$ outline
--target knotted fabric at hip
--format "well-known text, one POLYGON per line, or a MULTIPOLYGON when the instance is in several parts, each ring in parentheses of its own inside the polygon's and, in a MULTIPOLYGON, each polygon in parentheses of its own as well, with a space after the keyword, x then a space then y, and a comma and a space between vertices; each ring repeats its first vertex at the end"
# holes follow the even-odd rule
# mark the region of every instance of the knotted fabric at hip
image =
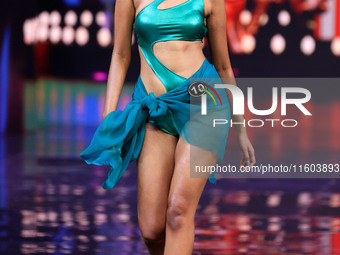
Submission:
MULTIPOLYGON (((191 111, 190 95, 188 92, 188 87, 190 82, 189 78, 187 80, 173 89, 156 97, 152 91, 148 94, 142 81, 139 75, 132 96, 132 101, 127 104, 123 110, 115 110, 106 115, 96 130, 89 146, 79 154, 87 164, 102 165, 110 165, 110 170, 107 178, 102 184, 103 189, 110 189, 114 187, 127 168, 129 163, 137 158, 141 150, 143 144, 145 133, 145 123, 148 116, 155 117, 161 116, 170 113, 175 127, 178 133, 189 143, 211 151, 216 153, 221 161, 223 157, 229 128, 222 126, 212 134, 202 139, 200 135, 196 135, 197 139, 191 139, 190 133, 191 125, 188 125, 188 121, 191 121, 191 111)), ((200 69, 193 74, 190 78, 198 78, 203 81, 204 78, 213 78, 217 78, 215 85, 222 82, 214 66, 205 59, 200 69)), ((207 133, 204 129, 195 130, 195 134, 207 133)), ((209 178, 209 181, 215 183, 214 171, 209 178)), ((225 102, 223 105, 229 106, 225 91, 224 94, 225 102)), ((209 126, 202 122, 204 128, 209 126)), ((224 119, 225 114, 222 111, 224 119)))
POLYGON ((167 113, 168 107, 167 103, 164 102, 160 99, 155 96, 153 92, 150 92, 149 95, 146 96, 141 99, 142 108, 145 109, 149 109, 149 114, 151 117, 155 117, 159 116, 164 115, 167 113))

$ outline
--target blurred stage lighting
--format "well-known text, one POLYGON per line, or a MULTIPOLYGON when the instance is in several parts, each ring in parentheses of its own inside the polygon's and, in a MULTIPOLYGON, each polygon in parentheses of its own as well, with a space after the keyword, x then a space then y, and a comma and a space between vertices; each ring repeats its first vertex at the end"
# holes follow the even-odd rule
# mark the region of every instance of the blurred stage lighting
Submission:
POLYGON ((50 15, 50 23, 53 27, 54 26, 60 25, 61 20, 61 16, 59 12, 57 11, 52 11, 50 15))
POLYGON ((91 25, 93 21, 93 17, 92 13, 88 10, 84 10, 81 14, 80 17, 80 21, 83 26, 87 27, 91 25))
POLYGON ((75 26, 75 25, 77 22, 77 15, 73 10, 69 10, 65 15, 64 19, 65 25, 70 26, 75 26))
POLYGON ((99 11, 96 15, 96 22, 98 26, 105 26, 107 22, 107 20, 106 15, 104 11, 99 11))
POLYGON ((95 71, 94 73, 93 71, 92 78, 93 80, 100 81, 106 81, 108 76, 109 75, 105 72, 99 71, 95 71))
POLYGON ((270 43, 270 47, 273 53, 277 55, 279 55, 283 53, 286 47, 286 41, 282 35, 278 34, 275 34, 271 39, 270 43))
POLYGON ((313 199, 310 193, 308 192, 302 192, 298 194, 297 199, 297 205, 300 207, 308 207, 313 201, 313 199))
POLYGON ((63 0, 66 5, 71 6, 76 6, 81 4, 81 0, 63 0))
MULTIPOLYGON (((135 43, 136 37, 135 39, 135 35, 136 34, 132 33, 131 45, 134 45, 135 43)), ((206 42, 205 39, 204 42, 206 42)))
POLYGON ((69 26, 67 26, 63 28, 62 35, 62 42, 67 45, 69 45, 74 41, 75 33, 74 29, 71 27, 69 26))
POLYGON ((340 194, 332 194, 329 202, 329 206, 334 208, 339 207, 340 207, 340 194))
POLYGON ((253 52, 256 46, 256 40, 254 36, 250 35, 246 35, 242 37, 241 42, 242 50, 245 52, 243 53, 249 54, 253 52))
POLYGON ((42 42, 47 41, 49 36, 49 30, 48 25, 44 24, 40 24, 38 28, 38 40, 42 42))
POLYGON ((89 34, 88 30, 84 27, 80 26, 82 27, 78 27, 76 31, 75 39, 78 45, 83 46, 89 41, 89 34))
POLYGON ((25 44, 29 45, 34 43, 35 41, 35 32, 34 23, 34 19, 26 19, 23 25, 23 39, 25 44))
POLYGON ((278 21, 281 26, 286 26, 290 24, 291 18, 291 17, 288 11, 286 10, 282 10, 278 15, 278 21))
POLYGON ((281 194, 272 194, 267 197, 267 199, 266 203, 268 207, 278 207, 280 205, 281 201, 281 194))
POLYGON ((49 35, 49 39, 53 44, 57 44, 61 40, 62 36, 62 30, 60 26, 53 26, 50 28, 49 35))
POLYGON ((48 25, 50 20, 50 17, 48 12, 46 11, 44 11, 40 13, 39 18, 39 23, 42 24, 48 25))
POLYGON ((110 45, 112 41, 111 30, 110 32, 109 28, 104 27, 100 29, 97 34, 97 41, 101 47, 106 47, 110 45))
POLYGON ((304 54, 308 56, 313 54, 315 50, 316 46, 316 43, 313 37, 309 35, 307 35, 303 37, 301 41, 300 48, 303 53, 304 54))
POLYGON ((336 37, 336 39, 335 37, 331 43, 331 50, 335 56, 340 57, 340 37, 336 37))
POLYGON ((239 19, 240 23, 245 26, 249 25, 252 19, 252 15, 250 11, 248 10, 243 10, 240 14, 239 19))
POLYGON ((259 23, 261 26, 265 26, 268 22, 269 21, 269 17, 268 14, 264 13, 263 15, 262 13, 259 19, 259 23))

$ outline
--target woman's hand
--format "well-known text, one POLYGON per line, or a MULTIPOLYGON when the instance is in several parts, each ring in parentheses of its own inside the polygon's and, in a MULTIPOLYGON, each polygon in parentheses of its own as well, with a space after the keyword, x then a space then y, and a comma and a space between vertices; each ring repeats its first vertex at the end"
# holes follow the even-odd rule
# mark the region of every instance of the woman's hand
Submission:
POLYGON ((241 150, 243 154, 243 156, 240 162, 240 167, 243 166, 248 167, 246 166, 252 167, 256 162, 255 156, 255 152, 253 147, 250 141, 246 132, 242 132, 237 134, 237 140, 241 150))

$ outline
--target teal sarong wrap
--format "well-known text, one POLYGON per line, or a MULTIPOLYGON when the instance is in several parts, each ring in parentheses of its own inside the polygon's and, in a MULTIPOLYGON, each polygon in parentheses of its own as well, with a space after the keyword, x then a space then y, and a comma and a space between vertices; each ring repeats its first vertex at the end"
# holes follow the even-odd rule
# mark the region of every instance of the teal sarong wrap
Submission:
MULTIPOLYGON (((110 189, 114 187, 117 182, 121 177, 131 161, 135 160, 138 156, 142 146, 145 132, 145 124, 148 116, 153 117, 170 114, 177 132, 190 144, 190 139, 189 131, 187 123, 190 119, 191 104, 190 106, 191 97, 188 92, 188 88, 191 78, 205 79, 210 78, 220 79, 215 68, 206 58, 200 68, 190 77, 184 82, 174 89, 156 97, 153 92, 147 93, 139 75, 132 97, 132 101, 128 103, 123 111, 119 110, 110 112, 102 121, 96 130, 90 144, 80 155, 87 164, 104 165, 110 165, 108 177, 102 184, 103 189, 110 189)), ((213 146, 208 148, 217 154, 220 162, 223 158, 226 141, 228 133, 228 126, 224 126, 221 134, 223 139, 218 138, 212 144, 216 144, 217 140, 223 146, 213 146)), ((212 184, 216 182, 214 174, 210 174, 209 180, 212 184)), ((230 119, 230 113, 228 113, 225 119, 230 119)), ((213 141, 210 138, 209 142, 213 141)), ((227 106, 229 110, 229 104, 227 106)))

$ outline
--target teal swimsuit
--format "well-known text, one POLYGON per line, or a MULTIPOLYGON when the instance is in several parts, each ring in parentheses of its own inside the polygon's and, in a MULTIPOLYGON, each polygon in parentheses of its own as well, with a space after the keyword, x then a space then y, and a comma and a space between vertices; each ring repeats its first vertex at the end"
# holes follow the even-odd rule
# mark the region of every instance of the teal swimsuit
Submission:
MULTIPOLYGON (((146 60, 154 72, 164 85, 167 92, 156 97, 152 91, 148 94, 139 74, 132 96, 132 101, 128 103, 123 111, 117 110, 108 113, 96 130, 90 144, 80 155, 87 164, 104 165, 109 165, 110 169, 107 179, 101 184, 104 189, 112 189, 121 177, 131 161, 137 159, 143 144, 146 122, 153 124, 169 134, 179 135, 190 144, 217 154, 219 164, 222 161, 228 136, 229 125, 212 126, 212 119, 225 119, 230 121, 230 108, 225 89, 213 89, 214 84, 223 83, 214 66, 206 58, 198 70, 188 78, 183 77, 173 72, 161 63, 154 55, 152 47, 156 42, 172 40, 184 40, 191 41, 202 40, 208 30, 204 25, 204 0, 188 0, 175 6, 164 9, 157 9, 158 5, 165 0, 155 0, 146 6, 137 14, 134 26, 137 36, 137 41, 146 60), (207 92, 207 109, 208 115, 201 116, 201 98, 191 96, 188 92, 189 86, 197 79, 206 83, 212 90, 207 92), (213 98, 213 94, 218 97, 219 101, 213 98)), ((209 177, 211 183, 216 183, 215 174, 211 173, 209 177)), ((202 155, 191 152, 191 158, 199 159, 202 155)))
MULTIPOLYGON (((153 49, 153 45, 158 42, 165 41, 181 40, 190 41, 203 41, 204 36, 206 35, 207 29, 204 24, 204 0, 188 0, 177 5, 164 9, 158 9, 158 6, 165 0, 154 0, 143 8, 136 16, 134 27, 137 37, 137 42, 148 64, 159 79, 163 84, 167 91, 170 91, 188 79, 179 75, 169 69, 158 60, 154 54, 153 49)), ((174 126, 170 114, 164 116, 156 118, 148 117, 147 122, 156 126, 163 131, 178 137, 178 133, 174 126)))

